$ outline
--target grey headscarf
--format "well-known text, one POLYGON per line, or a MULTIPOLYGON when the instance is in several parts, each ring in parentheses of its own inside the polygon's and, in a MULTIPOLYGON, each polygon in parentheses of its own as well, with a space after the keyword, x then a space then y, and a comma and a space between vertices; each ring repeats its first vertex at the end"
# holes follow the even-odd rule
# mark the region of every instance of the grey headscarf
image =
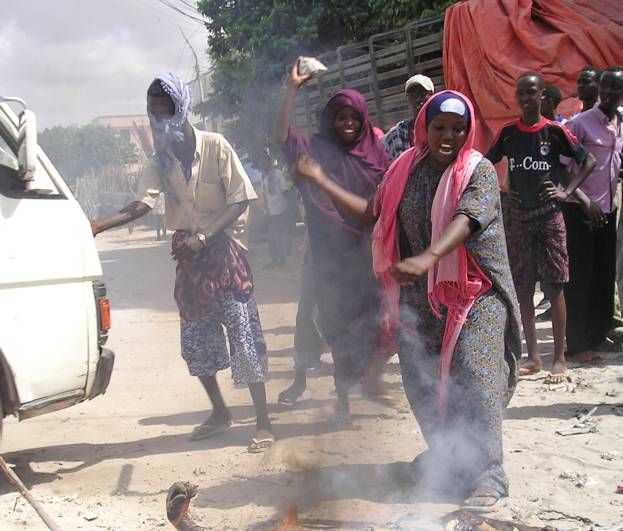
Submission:
POLYGON ((157 119, 150 111, 148 105, 147 111, 153 136, 156 160, 161 174, 167 174, 171 169, 173 161, 168 149, 173 144, 182 142, 184 138, 183 127, 191 106, 191 93, 187 84, 176 74, 169 72, 157 74, 155 81, 159 81, 162 88, 172 100, 175 106, 175 111, 173 117, 157 119))

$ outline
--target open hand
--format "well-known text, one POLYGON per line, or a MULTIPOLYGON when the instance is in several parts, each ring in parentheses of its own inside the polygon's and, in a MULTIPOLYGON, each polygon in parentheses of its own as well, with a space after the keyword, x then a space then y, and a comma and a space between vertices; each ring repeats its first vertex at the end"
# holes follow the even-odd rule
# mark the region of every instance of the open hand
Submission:
POLYGON ((401 285, 410 285, 419 277, 423 275, 437 262, 438 258, 428 250, 414 257, 408 258, 391 267, 390 272, 391 276, 401 285))
POLYGON ((565 202, 569 197, 568 193, 559 189, 552 181, 548 180, 543 183, 539 196, 540 199, 544 201, 554 201, 565 202))
POLYGON ((184 242, 176 251, 171 253, 172 257, 177 261, 184 261, 192 259, 197 253, 201 251, 204 245, 198 238, 197 235, 194 234, 187 237, 184 242))
POLYGON ((305 178, 317 183, 327 178, 326 177, 319 163, 314 159, 306 155, 302 155, 295 163, 293 168, 295 176, 305 179, 305 178))
POLYGON ((295 62, 292 67, 290 73, 288 81, 288 85, 293 88, 297 89, 314 76, 311 74, 300 75, 298 71, 299 62, 301 58, 300 56, 295 62))
POLYGON ((100 225, 97 220, 90 220, 90 224, 91 230, 93 237, 94 237, 101 232, 103 232, 103 228, 100 225))
POLYGON ((588 218, 594 228, 600 228, 604 226, 607 222, 607 218, 600 208, 596 203, 589 199, 587 200, 589 201, 581 202, 581 206, 584 213, 588 218))

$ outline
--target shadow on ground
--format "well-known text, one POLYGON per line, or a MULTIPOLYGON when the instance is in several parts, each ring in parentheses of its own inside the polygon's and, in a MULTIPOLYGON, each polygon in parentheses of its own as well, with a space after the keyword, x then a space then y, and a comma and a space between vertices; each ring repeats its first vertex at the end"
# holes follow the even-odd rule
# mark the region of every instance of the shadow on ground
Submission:
MULTIPOLYGON (((7 453, 3 456, 6 461, 15 465, 15 470, 27 487, 56 480, 59 474, 67 474, 80 471, 105 461, 117 459, 135 459, 147 456, 199 452, 237 446, 245 449, 256 430, 253 422, 245 425, 234 425, 231 430, 217 437, 200 441, 189 441, 189 433, 164 435, 124 442, 99 444, 85 443, 68 444, 34 448, 7 453), (30 465, 34 463, 51 463, 60 463, 59 468, 53 473, 34 473, 30 465), (74 466, 63 466, 62 463, 79 463, 74 466)), ((320 436, 324 434, 347 430, 355 430, 356 427, 337 428, 324 421, 313 423, 277 423, 273 425, 278 440, 282 441, 294 437, 320 436)), ((0 485, 0 495, 11 489, 8 485, 0 485)), ((365 414, 354 418, 369 418, 365 414)), ((317 403, 309 406, 318 407, 317 403)))

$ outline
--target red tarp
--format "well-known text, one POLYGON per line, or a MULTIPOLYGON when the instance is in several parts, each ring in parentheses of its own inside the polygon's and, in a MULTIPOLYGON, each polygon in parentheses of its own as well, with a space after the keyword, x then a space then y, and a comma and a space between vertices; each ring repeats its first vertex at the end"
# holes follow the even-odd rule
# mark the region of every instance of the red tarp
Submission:
MULTIPOLYGON (((553 83, 561 90, 564 99, 574 95, 576 75, 588 63, 601 68, 615 64, 623 64, 623 0, 463 0, 445 11, 443 65, 446 88, 461 91, 471 98, 480 119, 480 129, 476 141, 479 149, 486 151, 503 124, 519 115, 514 95, 515 80, 522 71, 533 70, 542 73, 547 83, 553 83)), ((578 103, 576 99, 565 102, 578 103)))

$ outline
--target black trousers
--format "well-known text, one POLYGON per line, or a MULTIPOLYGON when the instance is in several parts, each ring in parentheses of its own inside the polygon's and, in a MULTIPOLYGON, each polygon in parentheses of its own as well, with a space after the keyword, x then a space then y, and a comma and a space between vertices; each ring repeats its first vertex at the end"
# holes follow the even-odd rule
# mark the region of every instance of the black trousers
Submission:
POLYGON ((606 337, 611 325, 614 309, 614 288, 616 268, 616 211, 607 215, 607 224, 599 229, 592 228, 588 219, 578 204, 564 203, 563 211, 567 232, 567 246, 569 257, 569 273, 570 279, 564 289, 567 312, 566 336, 568 356, 596 348, 606 337))
POLYGON ((305 256, 302 273, 300 297, 296 317, 296 326, 294 338, 294 361, 296 370, 308 369, 318 365, 322 354, 325 349, 325 344, 316 321, 315 314, 317 310, 311 254, 308 249, 305 256))

